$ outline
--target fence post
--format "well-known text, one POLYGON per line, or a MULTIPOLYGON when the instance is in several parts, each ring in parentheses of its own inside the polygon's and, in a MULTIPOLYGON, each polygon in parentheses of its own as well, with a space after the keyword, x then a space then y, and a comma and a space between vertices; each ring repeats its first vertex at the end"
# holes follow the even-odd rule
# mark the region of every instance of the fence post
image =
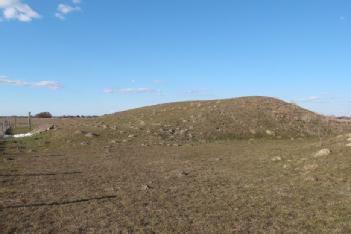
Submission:
POLYGON ((32 130, 31 116, 31 112, 29 112, 28 115, 28 125, 30 130, 32 130))
POLYGON ((18 127, 17 126, 17 118, 18 117, 14 116, 14 128, 18 127))

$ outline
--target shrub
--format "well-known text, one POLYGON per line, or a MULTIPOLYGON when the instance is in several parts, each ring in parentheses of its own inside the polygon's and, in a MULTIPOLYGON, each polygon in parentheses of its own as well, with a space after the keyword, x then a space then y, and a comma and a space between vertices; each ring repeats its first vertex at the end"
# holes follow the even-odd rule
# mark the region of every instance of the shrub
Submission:
POLYGON ((52 118, 52 114, 48 112, 42 112, 37 114, 34 116, 37 118, 52 118))

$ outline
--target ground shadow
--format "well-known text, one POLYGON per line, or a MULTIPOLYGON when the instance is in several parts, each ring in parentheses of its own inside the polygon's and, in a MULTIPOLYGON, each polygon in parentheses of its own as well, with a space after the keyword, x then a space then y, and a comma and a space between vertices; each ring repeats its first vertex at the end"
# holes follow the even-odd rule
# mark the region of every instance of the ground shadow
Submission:
POLYGON ((4 140, 0 134, 0 155, 2 155, 2 154, 5 150, 5 138, 4 140))
POLYGON ((27 177, 44 176, 49 176, 64 175, 68 175, 81 174, 81 172, 61 172, 57 173, 34 173, 18 174, 0 174, 0 177, 27 177))
POLYGON ((86 202, 103 200, 112 199, 118 197, 114 195, 110 195, 108 196, 104 196, 88 198, 77 199, 75 200, 58 202, 46 203, 36 203, 32 204, 14 205, 10 206, 0 207, 0 210, 3 209, 25 208, 29 208, 47 206, 57 206, 73 204, 86 202))

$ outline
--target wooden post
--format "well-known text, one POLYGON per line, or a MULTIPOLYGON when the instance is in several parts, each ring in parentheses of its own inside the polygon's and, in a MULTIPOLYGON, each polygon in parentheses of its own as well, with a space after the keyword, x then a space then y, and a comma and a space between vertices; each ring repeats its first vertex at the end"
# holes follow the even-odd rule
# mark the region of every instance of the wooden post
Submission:
POLYGON ((17 118, 18 117, 14 116, 14 128, 16 128, 17 124, 17 118))
POLYGON ((32 130, 31 116, 31 112, 29 112, 28 115, 28 125, 30 130, 32 130))

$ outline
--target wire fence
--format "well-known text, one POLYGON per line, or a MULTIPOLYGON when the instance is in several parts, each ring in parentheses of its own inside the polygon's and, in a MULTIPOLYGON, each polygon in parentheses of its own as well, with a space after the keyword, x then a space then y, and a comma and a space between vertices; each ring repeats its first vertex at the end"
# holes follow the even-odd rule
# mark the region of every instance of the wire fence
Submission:
POLYGON ((28 117, 20 117, 16 116, 8 117, 0 117, 0 137, 4 135, 11 129, 24 128, 28 128, 30 131, 32 128, 32 121, 31 112, 30 114, 29 112, 28 117))

